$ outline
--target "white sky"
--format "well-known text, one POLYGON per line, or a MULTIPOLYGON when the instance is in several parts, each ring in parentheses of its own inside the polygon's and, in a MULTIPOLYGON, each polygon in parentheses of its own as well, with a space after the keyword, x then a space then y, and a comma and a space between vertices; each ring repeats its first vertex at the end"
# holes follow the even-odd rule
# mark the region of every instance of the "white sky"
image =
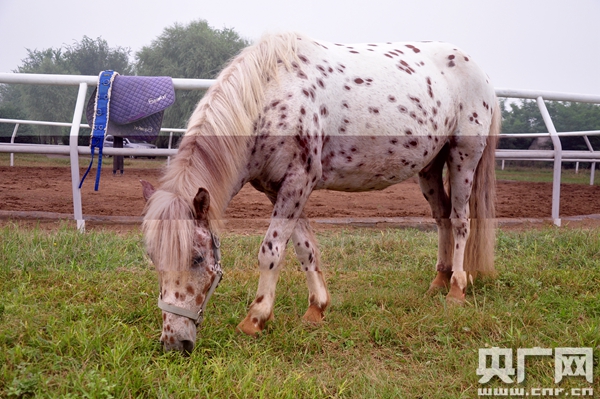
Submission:
POLYGON ((304 0, 105 0, 101 2, 74 0, 0 0, 0 72, 12 72, 27 55, 26 49, 58 48, 81 40, 84 35, 92 38, 103 37, 112 46, 130 47, 134 52, 151 43, 167 27, 177 22, 183 24, 196 19, 205 19, 214 28, 233 28, 243 37, 253 40, 268 32, 295 30, 316 38, 336 42, 370 42, 436 40, 453 43, 467 52, 483 67, 497 87, 600 94, 600 0, 304 0))

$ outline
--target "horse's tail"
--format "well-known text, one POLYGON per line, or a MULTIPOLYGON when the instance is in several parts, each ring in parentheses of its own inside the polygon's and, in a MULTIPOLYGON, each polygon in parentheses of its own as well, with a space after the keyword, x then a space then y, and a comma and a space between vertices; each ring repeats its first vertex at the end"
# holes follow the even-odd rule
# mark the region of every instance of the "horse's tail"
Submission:
POLYGON ((497 145, 500 131, 501 119, 501 113, 499 105, 496 101, 486 147, 476 170, 469 204, 470 210, 470 234, 466 245, 464 263, 464 270, 468 272, 477 272, 489 276, 495 276, 494 257, 496 224, 495 211, 496 190, 495 167, 495 152, 497 145))

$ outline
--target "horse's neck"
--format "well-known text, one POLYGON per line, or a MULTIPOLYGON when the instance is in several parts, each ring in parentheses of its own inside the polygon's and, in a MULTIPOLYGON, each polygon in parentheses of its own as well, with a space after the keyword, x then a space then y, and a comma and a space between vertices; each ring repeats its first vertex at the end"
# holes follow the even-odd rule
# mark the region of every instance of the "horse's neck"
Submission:
POLYGON ((211 207, 210 218, 222 219, 231 199, 240 191, 245 181, 247 157, 247 137, 233 136, 185 136, 181 143, 177 157, 165 175, 164 184, 170 186, 174 191, 178 191, 187 197, 193 197, 201 187, 207 189, 210 195, 211 207))

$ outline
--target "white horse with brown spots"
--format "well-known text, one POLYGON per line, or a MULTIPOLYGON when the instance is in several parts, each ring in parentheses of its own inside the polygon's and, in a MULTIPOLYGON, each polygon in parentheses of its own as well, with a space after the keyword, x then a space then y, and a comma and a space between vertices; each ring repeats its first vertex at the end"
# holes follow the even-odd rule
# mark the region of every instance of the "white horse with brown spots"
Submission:
POLYGON ((438 226, 439 239, 436 276, 429 290, 449 288, 448 301, 464 302, 468 272, 493 273, 495 176, 494 153, 501 118, 494 90, 481 69, 463 52, 443 42, 344 45, 316 41, 295 33, 267 36, 242 52, 224 70, 193 112, 177 155, 162 177, 159 191, 145 183, 144 192, 147 199, 143 228, 148 253, 159 272, 163 330, 161 339, 166 349, 192 350, 196 337, 196 314, 201 312, 219 277, 218 247, 216 237, 227 205, 246 183, 265 193, 274 206, 271 221, 258 254, 260 277, 256 297, 238 329, 250 335, 258 333, 273 316, 275 289, 286 247, 290 239, 307 278, 309 306, 304 318, 312 323, 322 320, 330 299, 321 270, 318 246, 303 209, 313 189, 352 191, 380 190, 418 174, 420 185, 438 226), (448 189, 444 188, 442 172, 447 165, 448 189))

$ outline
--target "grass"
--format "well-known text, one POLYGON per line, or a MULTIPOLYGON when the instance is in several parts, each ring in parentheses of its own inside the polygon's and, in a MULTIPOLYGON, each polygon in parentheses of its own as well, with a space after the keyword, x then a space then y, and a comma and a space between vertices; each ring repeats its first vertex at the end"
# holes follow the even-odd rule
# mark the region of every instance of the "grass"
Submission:
MULTIPOLYGON (((551 163, 546 163, 545 167, 535 166, 537 167, 531 167, 513 166, 507 161, 504 171, 497 167, 496 174, 497 180, 508 180, 532 182, 544 182, 551 183, 553 180, 553 168, 551 163)), ((561 183, 582 184, 589 185, 590 179, 590 169, 588 163, 581 163, 579 173, 575 173, 575 169, 567 169, 563 167, 561 174, 561 183)), ((600 185, 600 170, 595 171, 594 185, 600 185)))
MULTIPOLYGON (((164 353, 159 344, 161 321, 156 303, 157 285, 155 273, 145 259, 140 234, 96 231, 81 235, 65 227, 52 232, 9 225, 0 230, 0 397, 172 398, 218 397, 261 398, 477 398, 478 349, 486 347, 524 348, 594 347, 595 389, 600 379, 600 230, 551 229, 499 233, 496 256, 499 279, 478 282, 468 290, 466 307, 448 308, 442 295, 427 297, 423 295, 433 274, 437 240, 434 233, 405 230, 374 231, 370 230, 332 231, 318 235, 333 303, 322 326, 311 326, 300 322, 307 305, 305 280, 289 250, 277 291, 276 318, 257 339, 236 334, 234 328, 244 316, 257 288, 256 255, 261 237, 236 235, 222 237, 225 277, 209 305, 196 348, 189 358, 173 353, 164 353)), ((526 383, 509 387, 555 387, 553 358, 538 358, 528 361, 526 383)), ((590 387, 582 377, 567 377, 559 387, 590 387)), ((507 387, 496 379, 482 387, 507 387)))
MULTIPOLYGON (((70 158, 67 156, 49 156, 37 154, 22 154, 18 153, 14 155, 14 163, 15 167, 23 166, 34 167, 70 167, 70 158)), ((160 168, 166 161, 166 157, 158 157, 153 160, 145 158, 124 158, 124 167, 130 167, 152 169, 160 168)), ((10 166, 10 153, 0 153, 0 166, 10 166)), ((90 161, 90 157, 79 156, 79 163, 80 167, 87 167, 90 161)), ((112 165, 112 158, 103 157, 103 162, 108 162, 112 165)))

